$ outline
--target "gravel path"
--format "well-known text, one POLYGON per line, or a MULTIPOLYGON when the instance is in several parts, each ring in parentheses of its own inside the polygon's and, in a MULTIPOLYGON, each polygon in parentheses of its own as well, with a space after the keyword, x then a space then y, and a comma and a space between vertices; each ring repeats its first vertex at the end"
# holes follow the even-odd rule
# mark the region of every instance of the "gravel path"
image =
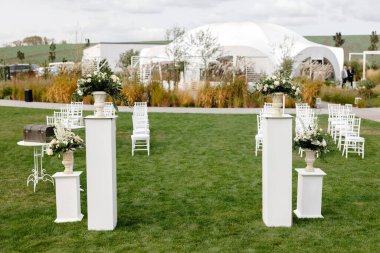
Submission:
MULTIPOLYGON (((149 107, 149 112, 166 113, 185 113, 208 114, 258 114, 261 108, 210 108, 178 107, 149 107)), ((50 109, 54 109, 58 110, 65 105, 64 104, 54 103, 32 102, 27 102, 15 100, 0 100, 0 106, 20 107, 29 108, 50 109)), ((380 122, 380 108, 353 108, 353 112, 359 117, 375 121, 380 122)), ((323 102, 320 109, 316 109, 317 114, 328 114, 327 103, 323 102)), ((123 106, 119 106, 119 112, 132 112, 132 107, 123 106)), ((84 110, 93 111, 94 109, 93 105, 84 105, 84 110)), ((289 108, 285 110, 286 113, 295 114, 295 109, 289 108)))

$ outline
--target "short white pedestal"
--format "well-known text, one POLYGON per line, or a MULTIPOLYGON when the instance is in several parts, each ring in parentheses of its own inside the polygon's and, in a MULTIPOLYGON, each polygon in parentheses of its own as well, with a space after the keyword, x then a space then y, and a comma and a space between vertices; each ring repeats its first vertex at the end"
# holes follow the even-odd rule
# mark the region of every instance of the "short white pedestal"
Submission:
POLYGON ((112 230, 116 227, 117 221, 117 199, 116 176, 116 117, 97 118, 90 116, 85 118, 86 128, 86 154, 87 176, 87 195, 88 217, 88 230, 112 230))
POLYGON ((58 172, 51 176, 55 179, 56 191, 56 198, 57 218, 54 222, 58 223, 81 221, 83 217, 83 214, 81 214, 80 193, 80 182, 79 178, 82 171, 76 171, 71 174, 66 174, 62 172, 58 172))
POLYGON ((283 117, 275 117, 267 116, 263 118, 263 141, 262 164, 262 214, 265 225, 271 227, 288 227, 292 226, 292 130, 292 116, 284 114, 283 117))
POLYGON ((297 201, 297 208, 294 212, 298 218, 324 218, 321 214, 322 197, 322 193, 323 177, 327 174, 319 169, 315 168, 314 172, 308 172, 303 169, 295 169, 298 173, 298 178, 297 201))

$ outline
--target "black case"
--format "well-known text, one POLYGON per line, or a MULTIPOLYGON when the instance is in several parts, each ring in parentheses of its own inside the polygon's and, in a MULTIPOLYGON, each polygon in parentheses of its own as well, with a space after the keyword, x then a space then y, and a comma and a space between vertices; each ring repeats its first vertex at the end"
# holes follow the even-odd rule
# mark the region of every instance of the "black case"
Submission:
POLYGON ((24 141, 29 142, 33 142, 46 143, 50 142, 52 136, 54 136, 54 128, 53 126, 41 125, 28 125, 24 126, 24 141))

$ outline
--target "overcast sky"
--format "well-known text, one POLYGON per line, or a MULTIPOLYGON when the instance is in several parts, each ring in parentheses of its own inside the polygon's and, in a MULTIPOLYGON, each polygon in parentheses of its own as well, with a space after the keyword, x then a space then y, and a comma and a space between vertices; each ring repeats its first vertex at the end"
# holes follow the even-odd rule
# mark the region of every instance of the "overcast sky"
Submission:
POLYGON ((70 43, 74 43, 76 39, 83 42, 85 38, 90 38, 91 42, 117 42, 155 40, 160 40, 164 39, 165 30, 177 24, 189 29, 205 24, 234 21, 269 22, 284 26, 303 35, 331 35, 340 30, 343 35, 354 34, 369 34, 374 30, 380 32, 380 0, 356 0, 352 1, 338 0, 195 0, 54 0, 0 0, 1 7, 0 22, 0 45, 24 38, 31 35, 45 36, 49 38, 55 38, 58 42, 65 40, 70 43))

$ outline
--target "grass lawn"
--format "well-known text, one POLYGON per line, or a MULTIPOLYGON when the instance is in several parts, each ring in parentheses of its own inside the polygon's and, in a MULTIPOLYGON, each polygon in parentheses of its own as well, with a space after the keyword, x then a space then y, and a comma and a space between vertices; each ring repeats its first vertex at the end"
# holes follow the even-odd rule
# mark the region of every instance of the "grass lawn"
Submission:
MULTIPOLYGON (((380 170, 379 151, 380 123, 363 120, 362 134, 366 139, 366 156, 364 160, 353 154, 346 160, 337 152, 331 152, 326 162, 318 160, 315 165, 322 168, 327 174, 324 180, 322 213, 325 219, 294 219, 292 228, 268 228, 263 224, 261 216, 261 157, 254 157, 254 136, 256 129, 256 115, 211 115, 150 113, 151 139, 151 156, 147 157, 143 152, 131 157, 131 113, 120 113, 117 122, 117 158, 118 224, 114 232, 96 232, 87 230, 86 191, 81 193, 83 220, 77 223, 55 224, 55 193, 52 184, 48 182, 39 183, 35 194, 32 186, 26 187, 26 178, 31 172, 33 163, 32 148, 17 146, 17 141, 21 140, 23 126, 29 123, 43 123, 46 115, 52 114, 52 110, 29 109, 0 107, 0 150, 1 154, 0 165, 1 180, 0 187, 0 252, 356 252, 380 252, 380 170)), ((46 157, 44 165, 48 173, 53 174, 64 169, 59 159, 46 157)), ((85 170, 85 151, 75 153, 75 170, 85 170)), ((305 163, 294 150, 293 167, 304 167, 305 163)), ((293 209, 296 209, 296 189, 297 175, 293 171, 293 209)), ((81 176, 82 187, 86 189, 86 173, 81 176)), ((327 116, 323 116, 319 122, 325 128, 327 116)), ((80 135, 85 136, 82 129, 80 135)))

